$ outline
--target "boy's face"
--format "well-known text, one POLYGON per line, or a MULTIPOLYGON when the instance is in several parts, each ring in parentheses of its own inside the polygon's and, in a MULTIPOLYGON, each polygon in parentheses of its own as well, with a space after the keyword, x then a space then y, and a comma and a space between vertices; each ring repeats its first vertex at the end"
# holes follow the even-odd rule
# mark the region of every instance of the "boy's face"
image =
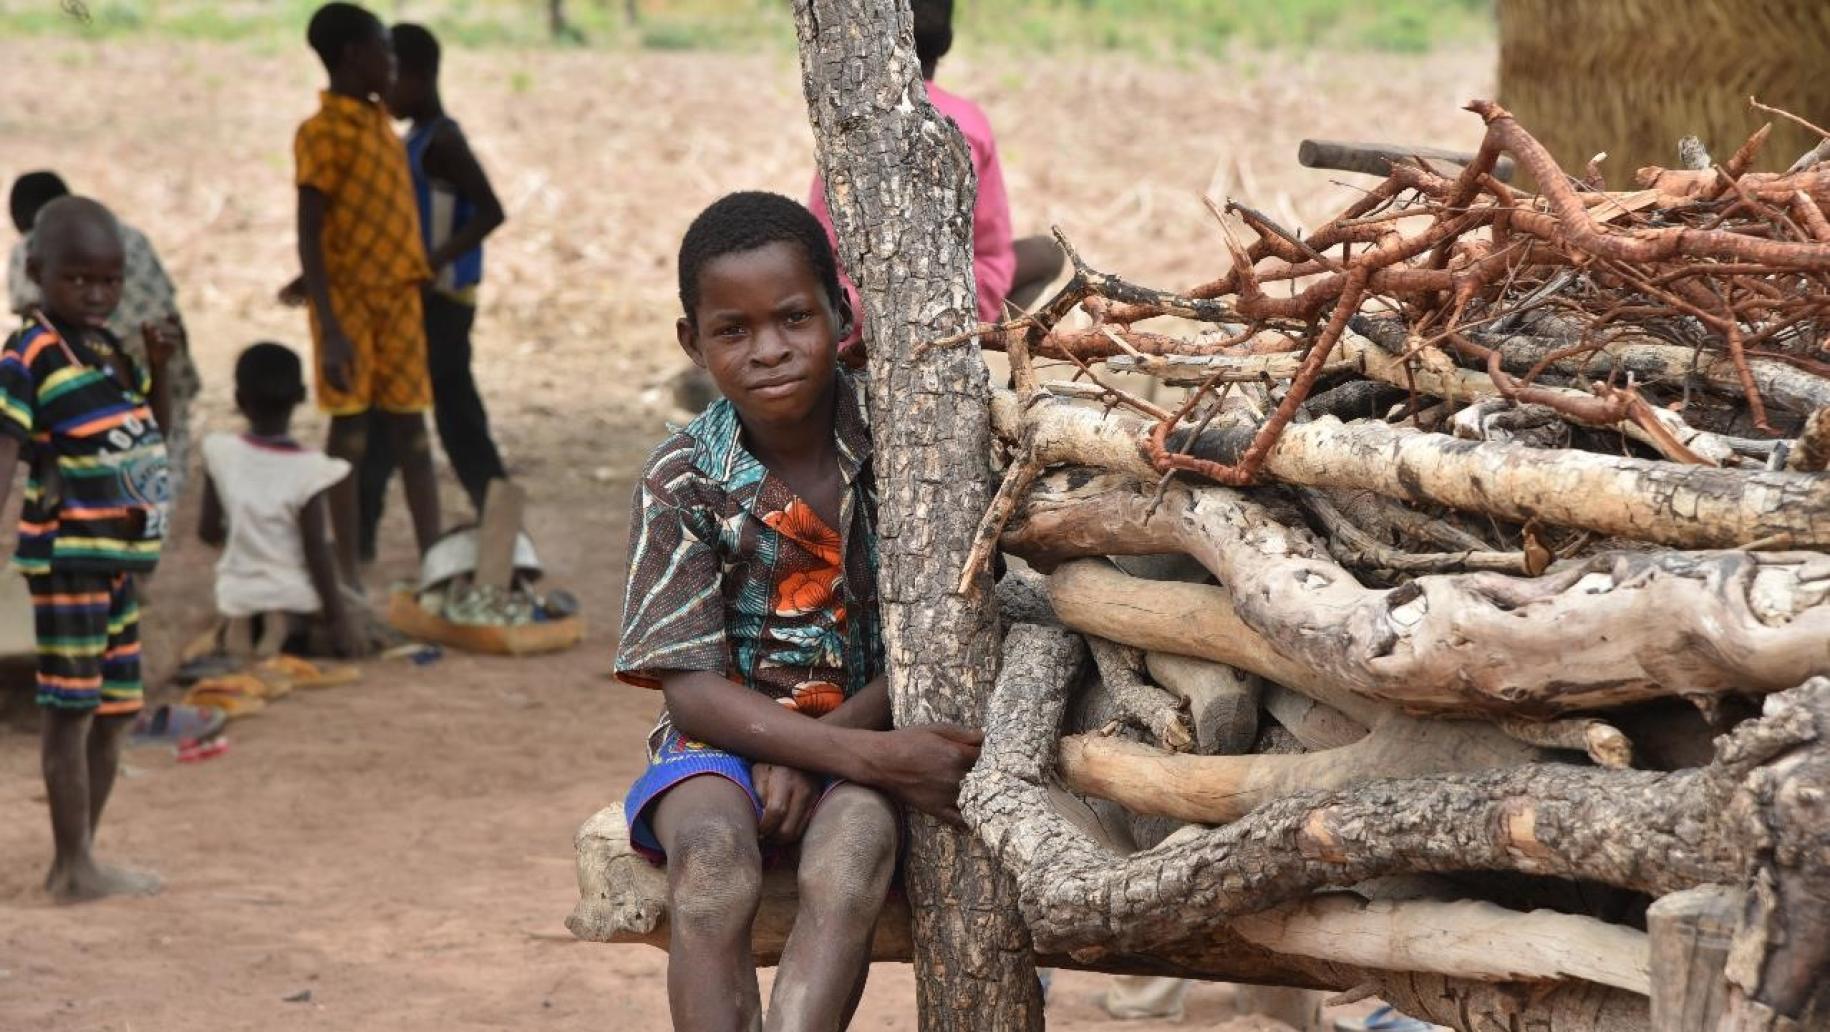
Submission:
POLYGON ((681 318, 677 324, 678 342, 697 365, 707 370, 722 393, 732 401, 746 421, 786 426, 808 418, 830 391, 836 361, 837 321, 830 300, 801 249, 789 242, 774 242, 753 250, 723 255, 707 263, 698 274, 699 297, 692 319, 681 318))
POLYGON ((35 241, 27 262, 27 276, 40 287, 48 314, 67 324, 90 328, 103 328, 119 303, 122 290, 124 257, 119 235, 99 220, 74 223, 59 240, 35 241))
POLYGON ((395 60, 389 35, 380 21, 376 18, 370 32, 346 50, 346 62, 355 72, 360 83, 368 94, 385 99, 391 92, 395 76, 395 60))
POLYGON ((397 71, 390 89, 386 96, 386 102, 391 114, 397 119, 411 119, 424 107, 425 99, 429 91, 430 83, 421 75, 397 71))

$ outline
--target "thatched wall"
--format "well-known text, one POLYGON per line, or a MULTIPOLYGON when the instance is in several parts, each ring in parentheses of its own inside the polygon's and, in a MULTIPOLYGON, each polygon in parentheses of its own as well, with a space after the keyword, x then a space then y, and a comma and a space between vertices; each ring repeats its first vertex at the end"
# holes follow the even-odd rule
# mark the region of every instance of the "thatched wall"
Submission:
MULTIPOLYGON (((1767 117, 1746 105, 1749 94, 1830 128, 1830 0, 1497 0, 1501 44, 1500 99, 1566 168, 1578 169, 1598 151, 1610 153, 1603 169, 1611 187, 1630 187, 1632 172, 1645 164, 1675 165, 1677 138, 1696 133, 1718 161, 1724 161, 1767 117)), ((1777 124, 1757 167, 1783 167, 1817 141, 1811 133, 1784 122, 1777 124)))

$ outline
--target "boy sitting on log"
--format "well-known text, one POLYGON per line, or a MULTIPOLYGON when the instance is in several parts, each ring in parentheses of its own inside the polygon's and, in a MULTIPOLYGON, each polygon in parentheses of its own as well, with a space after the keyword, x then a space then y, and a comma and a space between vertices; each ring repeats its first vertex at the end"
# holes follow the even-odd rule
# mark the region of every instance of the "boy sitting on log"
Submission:
POLYGON ((825 232, 807 209, 778 195, 740 192, 717 201, 696 218, 680 246, 678 344, 724 395, 651 454, 634 496, 627 596, 615 673, 628 684, 663 690, 667 709, 648 741, 648 765, 625 801, 634 847, 668 868, 670 917, 669 1002, 676 1029, 761 1028, 761 1007, 749 940, 765 862, 797 862, 800 911, 775 978, 770 1028, 843 1028, 862 993, 871 934, 896 866, 900 802, 955 821, 958 784, 978 753, 979 732, 947 724, 892 729, 876 587, 876 500, 863 387, 836 364, 837 346, 852 321, 825 232))

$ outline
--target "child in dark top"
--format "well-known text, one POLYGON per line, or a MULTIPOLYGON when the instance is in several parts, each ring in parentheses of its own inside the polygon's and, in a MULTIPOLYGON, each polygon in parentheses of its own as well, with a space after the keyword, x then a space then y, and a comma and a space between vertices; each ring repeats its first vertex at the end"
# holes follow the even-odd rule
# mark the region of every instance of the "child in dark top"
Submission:
POLYGON ((696 365, 707 370, 724 396, 652 453, 634 498, 629 579, 616 672, 627 683, 662 690, 667 710, 649 740, 649 765, 624 804, 636 848, 667 866, 670 899, 668 992, 675 1029, 761 1028, 761 1007, 749 942, 763 863, 761 842, 798 847, 799 915, 775 978, 769 1028, 843 1028, 867 974, 868 943, 895 866, 899 829, 895 801, 954 820, 958 783, 978 753, 979 732, 947 724, 892 729, 877 601, 875 492, 863 391, 835 362, 849 319, 824 231, 807 209, 779 195, 739 192, 714 203, 693 222, 680 246, 678 342, 696 365))
POLYGON ((223 548, 215 585, 217 612, 227 619, 259 617, 286 620, 292 627, 290 651, 360 656, 367 651, 366 635, 356 609, 340 587, 328 534, 327 494, 351 472, 348 463, 301 445, 290 433, 293 411, 307 399, 300 360, 288 347, 265 341, 246 348, 235 365, 236 406, 248 422, 245 433, 213 433, 203 443, 205 476, 199 535, 205 543, 223 548))
MULTIPOLYGON (((387 104, 393 116, 411 121, 405 143, 432 280, 422 294, 435 423, 454 472, 479 513, 490 481, 506 476, 471 369, 471 335, 483 270, 483 240, 504 222, 505 215, 489 181, 457 122, 445 113, 438 86, 441 51, 435 36, 420 25, 401 23, 391 29, 397 71, 387 104)), ((361 503, 361 552, 365 558, 374 556, 376 531, 394 464, 394 453, 379 422, 371 428, 370 443, 359 471, 361 503)))
MULTIPOLYGON (((406 153, 381 103, 392 85, 394 63, 388 33, 375 14, 350 3, 327 3, 314 13, 306 35, 330 76, 317 113, 300 125, 294 140, 301 278, 281 291, 282 301, 308 303, 317 364, 316 401, 332 417, 326 452, 359 466, 369 445, 371 419, 380 419, 398 457, 418 547, 423 554, 438 536, 440 513, 424 412, 432 406, 422 296, 429 273, 406 153)), ((351 586, 358 585, 359 504, 355 477, 333 487, 329 500, 340 575, 351 586)))
POLYGON ((61 902, 156 891, 156 877, 100 864, 92 854, 95 830, 117 773, 122 737, 143 705, 135 578, 151 571, 158 560, 169 497, 169 473, 159 423, 169 417, 169 389, 163 371, 180 344, 167 331, 149 326, 146 344, 150 372, 143 371, 106 327, 122 292, 124 253, 119 226, 107 209, 90 199, 68 196, 45 205, 35 219, 26 270, 43 302, 0 351, 0 507, 4 507, 15 464, 23 455, 31 462, 13 565, 26 575, 33 600, 38 655, 37 700, 43 710, 42 759, 56 851, 45 888, 61 902))

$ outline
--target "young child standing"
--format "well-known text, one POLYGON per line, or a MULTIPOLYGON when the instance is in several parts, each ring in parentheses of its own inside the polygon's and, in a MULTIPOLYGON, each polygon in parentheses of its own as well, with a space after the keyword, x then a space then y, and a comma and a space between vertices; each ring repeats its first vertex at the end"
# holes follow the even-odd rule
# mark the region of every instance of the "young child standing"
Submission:
POLYGON ((137 364, 106 327, 121 295, 124 258, 119 226, 104 206, 86 198, 64 197, 46 205, 36 216, 26 269, 44 302, 0 350, 0 506, 4 506, 15 464, 23 456, 31 463, 13 565, 26 575, 33 601, 38 655, 37 700, 43 711, 42 760, 56 851, 45 888, 62 902, 157 890, 156 877, 100 864, 92 853, 96 827, 116 776, 123 735, 143 705, 135 577, 151 572, 158 560, 169 498, 169 472, 159 425, 170 409, 164 370, 179 342, 156 330, 146 339, 150 370, 137 364))
MULTIPOLYGON (((332 418, 326 451, 359 467, 366 450, 370 410, 378 410, 400 463, 418 546, 422 554, 439 535, 438 497, 423 414, 432 405, 420 287, 429 276, 406 154, 379 100, 392 85, 393 61, 388 34, 378 17, 353 3, 329 3, 318 9, 308 25, 308 39, 330 75, 319 111, 300 126, 295 139, 299 250, 316 354, 318 403, 332 418)), ((356 479, 348 477, 331 490, 330 505, 340 575, 351 585, 358 584, 358 503, 356 479)))
POLYGON ((697 367, 707 370, 724 396, 652 453, 634 497, 628 585, 616 671, 624 682, 663 691, 667 710, 649 740, 649 765, 625 800, 634 845, 667 866, 670 902, 669 1000, 675 1029, 760 1028, 761 1006, 749 941, 764 860, 759 841, 798 848, 799 915, 774 981, 769 1028, 843 1028, 863 986, 871 934, 896 864, 899 802, 954 820, 958 783, 978 754, 979 732, 945 724, 892 730, 876 592, 876 516, 870 442, 862 388, 836 364, 836 349, 850 321, 825 233, 807 209, 780 195, 739 192, 712 204, 691 225, 680 248, 678 342, 697 367))
POLYGON ((306 399, 300 360, 291 350, 277 343, 253 344, 239 356, 235 371, 237 407, 249 423, 246 433, 213 433, 202 444, 206 477, 198 532, 205 542, 225 549, 217 567, 215 590, 218 613, 224 617, 289 616, 308 641, 325 639, 340 656, 359 656, 366 651, 365 634, 341 591, 327 532, 327 493, 350 474, 349 463, 301 446, 290 434, 292 411, 306 399))
MULTIPOLYGON (((395 117, 411 120, 405 143, 425 248, 433 278, 422 296, 435 424, 452 469, 480 514, 489 482, 506 476, 471 369, 471 337, 483 267, 482 241, 506 220, 490 182, 457 122, 446 114, 437 84, 442 51, 436 38, 422 26, 402 22, 390 30, 398 67, 387 105, 395 117)), ((372 435, 359 475, 361 506, 361 552, 364 558, 373 557, 375 537, 395 459, 386 435, 372 435)))

